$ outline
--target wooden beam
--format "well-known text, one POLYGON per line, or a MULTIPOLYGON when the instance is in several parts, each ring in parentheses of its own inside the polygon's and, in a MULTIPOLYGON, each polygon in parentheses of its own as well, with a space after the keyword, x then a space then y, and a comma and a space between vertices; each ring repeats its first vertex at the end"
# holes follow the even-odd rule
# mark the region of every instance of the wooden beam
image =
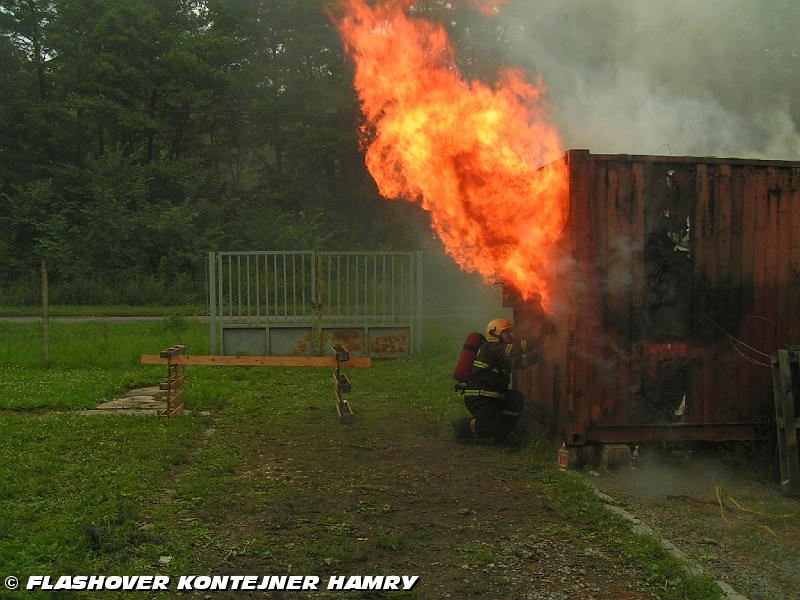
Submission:
MULTIPOLYGON (((331 357, 304 357, 282 356, 230 356, 208 355, 193 355, 175 356, 169 360, 156 355, 149 355, 143 354, 140 358, 141 364, 152 365, 205 365, 228 366, 273 366, 296 367, 337 367, 337 361, 331 357)), ((366 368, 371 366, 371 359, 367 357, 355 357, 339 364, 343 367, 356 368, 366 368)))

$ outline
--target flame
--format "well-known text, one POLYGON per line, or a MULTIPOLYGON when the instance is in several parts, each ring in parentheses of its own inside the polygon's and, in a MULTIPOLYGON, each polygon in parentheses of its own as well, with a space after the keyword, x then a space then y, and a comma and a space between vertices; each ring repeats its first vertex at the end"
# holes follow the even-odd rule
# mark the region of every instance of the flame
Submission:
POLYGON ((482 13, 485 17, 494 17, 500 10, 500 8, 506 4, 509 0, 470 0, 471 5, 482 13))
POLYGON ((532 86, 518 70, 504 69, 492 86, 462 79, 454 61, 454 52, 443 27, 428 20, 408 16, 409 0, 387 0, 369 5, 363 0, 338 0, 331 15, 355 68, 354 84, 360 98, 366 123, 362 128, 367 166, 383 196, 417 202, 431 214, 432 226, 447 250, 463 270, 477 271, 489 282, 497 278, 514 287, 525 300, 540 296, 543 307, 547 307, 548 292, 555 270, 553 250, 563 228, 568 211, 568 176, 557 131, 548 123, 540 80, 532 86))

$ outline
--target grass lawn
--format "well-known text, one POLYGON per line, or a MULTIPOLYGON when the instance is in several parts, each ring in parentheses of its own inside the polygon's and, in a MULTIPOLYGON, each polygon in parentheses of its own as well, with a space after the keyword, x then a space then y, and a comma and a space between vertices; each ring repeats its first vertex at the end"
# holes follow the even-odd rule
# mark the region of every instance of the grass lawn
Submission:
POLYGON ((179 341, 206 352, 205 326, 193 325, 171 329, 165 324, 54 324, 52 370, 38 369, 36 324, 0 324, 0 403, 0 515, 0 574, 16 574, 24 581, 30 574, 310 574, 325 578, 333 574, 413 574, 422 577, 413 593, 336 593, 336 597, 493 598, 536 598, 534 591, 588 598, 717 598, 718 590, 708 579, 690 577, 652 541, 632 536, 626 524, 605 511, 581 483, 554 470, 550 449, 535 443, 516 451, 493 445, 460 445, 453 442, 448 423, 466 410, 450 389, 451 364, 463 338, 462 324, 439 325, 427 327, 426 353, 407 359, 375 362, 370 369, 352 369, 354 424, 336 424, 329 369, 190 367, 186 403, 192 413, 166 421, 157 417, 85 416, 73 411, 51 413, 40 409, 79 409, 133 383, 154 383, 162 369, 137 367, 136 357, 179 341), (169 565, 158 565, 161 556, 170 556, 169 565))

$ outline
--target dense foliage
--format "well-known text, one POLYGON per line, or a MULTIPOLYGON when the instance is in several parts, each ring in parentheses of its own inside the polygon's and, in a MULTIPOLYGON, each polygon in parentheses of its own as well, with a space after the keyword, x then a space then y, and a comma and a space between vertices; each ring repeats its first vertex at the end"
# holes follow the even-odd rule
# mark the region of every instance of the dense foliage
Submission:
POLYGON ((204 252, 212 249, 407 248, 415 246, 420 214, 404 203, 379 202, 358 147, 358 105, 340 43, 319 0, 267 0, 248 2, 227 0, 1 0, 0 5, 0 269, 0 303, 36 301, 40 257, 47 257, 55 302, 76 303, 193 301, 203 297, 204 252))

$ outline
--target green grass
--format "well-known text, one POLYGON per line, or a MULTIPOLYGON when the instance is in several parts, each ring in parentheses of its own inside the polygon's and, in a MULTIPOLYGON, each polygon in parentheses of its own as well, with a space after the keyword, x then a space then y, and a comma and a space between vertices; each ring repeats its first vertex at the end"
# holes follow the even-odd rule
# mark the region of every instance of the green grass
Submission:
MULTIPOLYGON (((569 518, 568 532, 584 542, 595 543, 601 539, 617 551, 630 558, 633 563, 643 568, 645 574, 641 582, 643 588, 656 590, 660 597, 670 600, 711 600, 722 598, 722 592, 710 577, 703 575, 690 575, 681 562, 674 557, 654 538, 646 536, 631 535, 630 525, 620 517, 608 511, 586 483, 575 477, 550 467, 539 472, 537 478, 544 488, 563 503, 561 509, 569 518)), ((565 532, 563 528, 555 528, 552 533, 565 532)))
MULTIPOLYGON (((379 455, 386 449, 381 436, 391 426, 441 439, 449 435, 449 421, 465 410, 452 390, 450 374, 466 329, 478 326, 455 319, 441 318, 426 324, 425 351, 421 356, 373 363, 372 368, 350 372, 355 387, 351 397, 358 426, 333 426, 330 374, 327 370, 190 367, 186 401, 193 414, 170 420, 121 416, 84 416, 74 412, 54 414, 0 414, 0 573, 200 573, 246 558, 273 572, 339 574, 361 568, 373 574, 395 570, 397 558, 425 550, 435 533, 392 527, 397 474, 379 455), (290 456, 311 452, 331 485, 311 485, 293 471, 291 460, 275 475, 251 475, 265 464, 254 448, 287 448, 290 456), (296 514, 313 515, 305 521, 270 522, 270 507, 296 506, 296 514), (263 532, 288 528, 296 546, 288 550, 263 532), (250 514, 263 521, 235 536, 232 526, 250 514), (162 554, 174 557, 168 568, 156 567, 155 562, 162 554), (318 512, 318 508, 340 497, 338 509, 318 512), (202 432, 213 424, 215 433, 206 439, 202 432)), ((193 352, 207 351, 207 326, 168 321, 152 323, 118 324, 94 323, 52 324, 52 369, 40 369, 38 325, 0 323, 0 408, 83 408, 123 387, 160 380, 164 369, 139 367, 138 356, 181 341, 193 352)), ((541 445, 521 452, 478 446, 470 448, 470 468, 485 475, 504 464, 525 474, 526 480, 545 496, 560 525, 551 534, 569 536, 576 544, 605 543, 643 571, 641 585, 667 599, 709 600, 719 596, 709 579, 692 577, 654 541, 634 536, 623 521, 607 512, 584 484, 544 466, 552 458, 541 445)), ((503 552, 490 545, 471 543, 451 548, 467 562, 487 565, 503 558, 503 552)), ((421 590, 391 597, 427 597, 421 590)))
POLYGON ((142 507, 153 501, 159 493, 158 480, 182 461, 197 429, 195 421, 119 416, 98 417, 60 414, 37 416, 0 416, 0 472, 4 483, 0 495, 0 554, 3 573, 35 573, 46 569, 64 573, 84 569, 112 570, 122 563, 127 545, 141 542, 141 534, 136 528, 136 519, 142 507))
MULTIPOLYGON (((178 306, 146 305, 139 306, 129 305, 50 305, 49 310, 50 316, 58 317, 65 316, 167 316, 175 314, 186 315, 208 315, 208 309, 206 305, 182 305, 178 306)), ((0 310, 0 317, 11 316, 40 316, 42 311, 40 306, 23 306, 1 305, 0 310)))
MULTIPOLYGON (((106 322, 50 323, 50 356, 52 369, 91 369, 100 368, 113 370, 128 369, 139 366, 139 356, 144 353, 156 353, 165 347, 178 343, 185 343, 190 353, 205 353, 208 349, 208 325, 178 320, 164 319, 160 321, 141 323, 110 323, 106 322)), ((42 336, 41 325, 37 323, 15 323, 1 322, 0 327, 0 365, 34 368, 42 367, 42 336)))
POLYGON ((202 324, 186 322, 176 319, 167 319, 158 322, 146 323, 52 323, 50 331, 51 341, 50 354, 52 367, 45 369, 42 364, 42 328, 36 323, 0 323, 0 409, 78 409, 91 407, 125 389, 156 382, 163 377, 164 368, 139 365, 139 356, 144 353, 156 354, 162 349, 177 343, 185 343, 189 352, 202 353, 207 351, 208 328, 202 324))

